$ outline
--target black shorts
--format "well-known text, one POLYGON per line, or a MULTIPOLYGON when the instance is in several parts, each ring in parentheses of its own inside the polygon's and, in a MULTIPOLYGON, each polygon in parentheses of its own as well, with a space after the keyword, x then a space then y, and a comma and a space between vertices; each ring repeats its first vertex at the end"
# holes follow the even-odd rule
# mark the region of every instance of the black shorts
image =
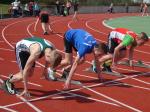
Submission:
POLYGON ((49 15, 47 14, 41 14, 40 20, 41 18, 41 23, 48 23, 49 21, 49 15))
MULTIPOLYGON (((114 49, 119 45, 113 38, 109 38, 109 35, 108 38, 108 52, 112 54, 114 53, 114 49)), ((124 48, 120 49, 120 51, 125 50, 126 50, 126 47, 122 47, 124 48)))
MULTIPOLYGON (((30 53, 26 51, 21 51, 16 49, 16 54, 17 62, 19 66, 20 70, 24 70, 25 66, 30 55, 30 53)), ((32 67, 35 67, 35 61, 33 65, 32 67)))
POLYGON ((65 49, 65 53, 72 53, 72 47, 77 53, 77 49, 73 46, 73 44, 69 42, 68 41, 65 36, 64 34, 64 43, 65 49))

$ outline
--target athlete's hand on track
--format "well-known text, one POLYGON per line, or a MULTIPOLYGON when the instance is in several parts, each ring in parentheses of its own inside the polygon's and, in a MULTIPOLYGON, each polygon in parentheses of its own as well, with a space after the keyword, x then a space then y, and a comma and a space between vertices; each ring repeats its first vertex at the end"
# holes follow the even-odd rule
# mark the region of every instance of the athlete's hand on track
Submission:
POLYGON ((30 97, 30 93, 26 90, 25 90, 19 94, 19 97, 25 96, 26 97, 30 97))
POLYGON ((70 81, 67 80, 64 85, 64 89, 69 89, 70 87, 70 81))
POLYGON ((131 60, 129 60, 129 66, 133 67, 133 61, 131 60))

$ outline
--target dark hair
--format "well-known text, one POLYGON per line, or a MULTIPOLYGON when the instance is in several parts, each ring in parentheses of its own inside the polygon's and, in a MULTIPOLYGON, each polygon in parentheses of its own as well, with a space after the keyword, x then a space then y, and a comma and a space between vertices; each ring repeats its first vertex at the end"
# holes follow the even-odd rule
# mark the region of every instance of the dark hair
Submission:
POLYGON ((140 38, 146 41, 150 40, 149 39, 148 35, 144 32, 141 32, 141 34, 140 38))
POLYGON ((55 51, 53 53, 53 59, 50 64, 51 64, 51 67, 54 68, 58 66, 61 62, 62 58, 62 56, 59 52, 55 51))
POLYGON ((95 46, 95 48, 102 50, 106 55, 108 51, 108 46, 104 43, 102 43, 98 42, 95 46))

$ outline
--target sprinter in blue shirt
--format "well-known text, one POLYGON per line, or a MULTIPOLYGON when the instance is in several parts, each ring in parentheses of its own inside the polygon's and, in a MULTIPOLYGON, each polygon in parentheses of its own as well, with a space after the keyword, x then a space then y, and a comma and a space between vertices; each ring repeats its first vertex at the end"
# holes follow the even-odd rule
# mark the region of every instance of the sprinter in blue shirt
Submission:
POLYGON ((83 63, 85 59, 85 55, 91 53, 94 55, 94 59, 96 62, 96 66, 99 79, 100 77, 99 70, 100 66, 98 62, 98 57, 103 55, 107 53, 107 46, 103 43, 98 43, 91 34, 86 31, 82 29, 70 29, 64 34, 64 38, 65 54, 65 59, 63 60, 62 61, 60 66, 66 66, 63 73, 64 75, 64 72, 68 72, 68 74, 69 74, 64 86, 64 89, 68 89, 70 86, 70 82, 73 75, 78 65, 79 64, 83 63), (72 47, 77 53, 77 54, 73 63, 73 60, 72 47))

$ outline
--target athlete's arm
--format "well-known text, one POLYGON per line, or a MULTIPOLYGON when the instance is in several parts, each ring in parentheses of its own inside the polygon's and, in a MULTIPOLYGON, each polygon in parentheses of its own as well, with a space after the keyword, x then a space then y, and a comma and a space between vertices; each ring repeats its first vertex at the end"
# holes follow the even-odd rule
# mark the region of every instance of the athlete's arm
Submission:
POLYGON ((135 44, 132 44, 129 49, 128 57, 130 66, 132 66, 132 63, 134 50, 136 46, 135 44))
POLYGON ((70 86, 70 82, 73 75, 76 69, 79 62, 80 62, 80 58, 79 55, 77 55, 72 66, 68 77, 65 83, 64 88, 64 89, 68 89, 70 86))
POLYGON ((40 50, 40 46, 38 45, 36 45, 30 49, 30 55, 28 59, 24 69, 22 73, 23 77, 24 85, 24 91, 19 95, 21 96, 27 93, 28 89, 27 91, 27 81, 28 75, 29 75, 33 65, 36 60, 38 59, 41 52, 40 50))
POLYGON ((43 76, 46 78, 47 78, 46 73, 47 75, 47 68, 49 67, 49 63, 47 62, 45 62, 45 64, 42 75, 43 76))
POLYGON ((93 52, 95 64, 96 66, 96 71, 98 75, 98 78, 101 80, 102 79, 101 74, 100 63, 98 57, 99 56, 96 56, 94 52, 93 52))

